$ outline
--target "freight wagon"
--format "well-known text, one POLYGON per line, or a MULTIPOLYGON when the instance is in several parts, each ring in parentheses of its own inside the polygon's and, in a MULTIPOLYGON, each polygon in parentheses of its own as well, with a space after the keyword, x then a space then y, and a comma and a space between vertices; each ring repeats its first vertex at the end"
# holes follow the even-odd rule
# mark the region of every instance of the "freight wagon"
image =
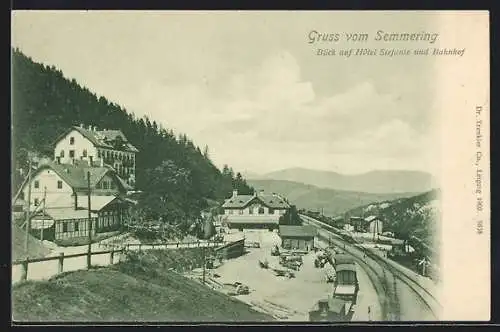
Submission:
POLYGON ((341 322, 350 321, 353 314, 352 305, 349 301, 345 301, 341 299, 332 297, 328 299, 318 301, 318 302, 312 309, 309 313, 309 321, 341 322))

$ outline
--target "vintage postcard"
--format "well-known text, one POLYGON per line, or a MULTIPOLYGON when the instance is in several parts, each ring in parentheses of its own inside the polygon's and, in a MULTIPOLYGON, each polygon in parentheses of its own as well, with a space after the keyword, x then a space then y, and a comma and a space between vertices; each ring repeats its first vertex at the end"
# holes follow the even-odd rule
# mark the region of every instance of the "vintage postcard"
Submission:
POLYGON ((485 11, 12 11, 12 318, 14 323, 39 322, 186 322, 254 322, 354 323, 432 321, 490 321, 489 13, 485 11))

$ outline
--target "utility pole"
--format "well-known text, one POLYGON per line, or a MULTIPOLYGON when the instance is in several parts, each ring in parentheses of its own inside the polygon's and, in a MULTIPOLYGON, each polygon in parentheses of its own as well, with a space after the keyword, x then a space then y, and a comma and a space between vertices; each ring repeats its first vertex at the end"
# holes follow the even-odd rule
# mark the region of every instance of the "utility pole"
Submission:
POLYGON ((205 247, 202 247, 203 257, 203 284, 205 284, 206 268, 206 258, 205 247))
POLYGON ((87 174, 87 183, 88 205, 88 235, 88 240, 87 261, 87 269, 91 269, 91 247, 92 227, 91 206, 91 198, 90 175, 90 171, 88 171, 87 174))
POLYGON ((27 205, 26 224, 25 245, 25 249, 26 257, 28 257, 28 244, 29 232, 31 228, 30 208, 31 200, 31 182, 32 162, 31 157, 28 151, 29 164, 28 177, 28 192, 27 205))
POLYGON ((47 189, 45 185, 44 190, 43 207, 42 225, 41 232, 41 241, 43 241, 44 223, 46 212, 46 191, 47 189))

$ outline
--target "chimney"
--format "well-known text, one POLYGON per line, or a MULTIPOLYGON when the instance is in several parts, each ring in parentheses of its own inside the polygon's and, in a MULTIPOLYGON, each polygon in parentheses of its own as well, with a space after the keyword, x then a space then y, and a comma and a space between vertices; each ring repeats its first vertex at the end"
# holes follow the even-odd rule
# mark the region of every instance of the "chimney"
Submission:
POLYGON ((238 195, 238 191, 239 190, 235 189, 234 188, 232 196, 233 198, 237 196, 238 195))
POLYGON ((80 128, 84 128, 84 126, 81 122, 79 126, 80 128))
POLYGON ((102 157, 100 160, 100 167, 104 167, 104 162, 102 157))
POLYGON ((259 192, 259 196, 260 194, 261 196, 264 194, 264 190, 261 189, 259 192))
POLYGON ((90 124, 88 127, 89 132, 90 131, 92 131, 92 127, 90 124))

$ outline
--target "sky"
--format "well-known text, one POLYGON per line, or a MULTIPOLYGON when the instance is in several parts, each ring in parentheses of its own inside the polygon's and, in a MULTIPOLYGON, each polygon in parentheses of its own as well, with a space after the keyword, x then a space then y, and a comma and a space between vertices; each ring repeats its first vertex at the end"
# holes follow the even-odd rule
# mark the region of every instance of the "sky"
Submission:
POLYGON ((35 61, 57 66, 67 78, 74 78, 81 84, 141 117, 145 115, 177 133, 186 133, 200 148, 208 145, 211 158, 218 167, 227 164, 244 173, 263 173, 293 167, 327 170, 348 174, 387 169, 434 171, 438 153, 434 148, 437 112, 433 85, 435 70, 431 57, 399 56, 320 56, 316 54, 318 48, 332 49, 371 48, 438 47, 439 42, 374 42, 373 38, 378 30, 389 32, 434 32, 433 14, 405 12, 396 15, 385 12, 206 12, 63 11, 13 11, 12 44, 35 61), (332 43, 308 43, 311 31, 342 34, 341 41, 332 43), (345 33, 369 33, 370 41, 357 43, 345 41, 345 33))

